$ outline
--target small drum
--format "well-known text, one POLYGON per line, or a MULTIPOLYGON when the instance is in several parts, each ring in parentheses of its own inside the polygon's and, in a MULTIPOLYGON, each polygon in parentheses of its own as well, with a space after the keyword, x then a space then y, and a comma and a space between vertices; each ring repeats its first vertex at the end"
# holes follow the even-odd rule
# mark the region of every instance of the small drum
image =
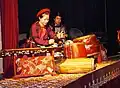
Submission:
POLYGON ((100 45, 90 44, 92 45, 85 45, 86 50, 88 57, 91 53, 92 54, 100 52, 100 45))
POLYGON ((87 57, 86 48, 85 50, 85 45, 82 43, 73 43, 71 44, 65 44, 64 49, 64 53, 66 58, 76 58, 87 57))
POLYGON ((73 42, 82 42, 86 44, 86 45, 95 44, 99 44, 99 41, 97 39, 95 34, 91 34, 91 35, 84 36, 74 39, 73 42))
POLYGON ((99 52, 99 45, 100 45, 98 40, 97 39, 95 34, 90 34, 92 35, 89 35, 77 38, 73 40, 73 42, 78 43, 84 43, 85 45, 86 50, 87 54, 91 54, 99 52))

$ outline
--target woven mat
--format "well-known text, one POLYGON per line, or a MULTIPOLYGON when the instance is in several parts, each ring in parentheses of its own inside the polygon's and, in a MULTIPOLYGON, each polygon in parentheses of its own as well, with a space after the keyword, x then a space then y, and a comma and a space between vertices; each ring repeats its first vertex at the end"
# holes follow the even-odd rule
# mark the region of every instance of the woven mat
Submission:
POLYGON ((85 74, 61 74, 57 76, 53 76, 47 75, 43 77, 33 77, 27 78, 13 79, 9 79, 1 80, 0 83, 0 88, 60 88, 76 80, 83 75, 85 74))

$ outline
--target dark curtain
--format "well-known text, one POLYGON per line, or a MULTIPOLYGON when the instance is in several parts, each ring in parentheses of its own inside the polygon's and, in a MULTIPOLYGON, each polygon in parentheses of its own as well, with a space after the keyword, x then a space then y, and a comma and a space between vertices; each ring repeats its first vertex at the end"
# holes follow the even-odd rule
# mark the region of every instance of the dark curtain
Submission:
MULTIPOLYGON (((0 2, 1 6, 2 18, 1 17, 2 21, 2 48, 4 49, 8 49, 17 48, 18 42, 19 29, 18 28, 18 0, 0 0, 1 4, 0 2)), ((4 69, 3 67, 4 72, 4 76, 8 77, 9 76, 13 74, 13 58, 11 57, 5 57, 3 61, 4 63, 3 62, 4 66, 3 65, 4 69)))

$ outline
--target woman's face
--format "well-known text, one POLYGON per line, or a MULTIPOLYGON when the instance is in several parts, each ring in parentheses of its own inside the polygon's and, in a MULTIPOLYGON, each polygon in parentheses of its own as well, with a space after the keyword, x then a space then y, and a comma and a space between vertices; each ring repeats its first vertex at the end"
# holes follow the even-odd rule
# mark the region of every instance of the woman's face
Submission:
POLYGON ((44 17, 39 18, 41 26, 42 25, 43 26, 47 25, 47 24, 49 21, 49 14, 43 14, 42 16, 44 17))

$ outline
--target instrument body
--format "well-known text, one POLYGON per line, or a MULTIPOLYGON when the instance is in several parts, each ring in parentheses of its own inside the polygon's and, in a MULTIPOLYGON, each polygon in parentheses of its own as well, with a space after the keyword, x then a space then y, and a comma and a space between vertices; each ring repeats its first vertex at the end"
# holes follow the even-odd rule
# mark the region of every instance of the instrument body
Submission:
POLYGON ((54 69, 54 63, 53 65, 54 61, 54 60, 52 56, 33 56, 29 57, 25 55, 24 56, 20 58, 18 57, 13 58, 15 59, 14 63, 15 65, 14 69, 15 67, 14 71, 15 69, 15 75, 19 75, 20 78, 20 76, 23 77, 32 76, 36 76, 48 74, 50 74, 54 71, 53 67, 54 69))
POLYGON ((64 49, 64 53, 66 58, 74 58, 87 57, 86 48, 85 50, 85 45, 82 43, 73 43, 71 44, 67 44, 69 45, 65 44, 64 49))
POLYGON ((87 54, 91 54, 99 52, 100 50, 99 51, 100 44, 96 37, 96 35, 92 34, 90 35, 89 35, 77 38, 73 40, 73 42, 82 43, 86 44, 85 45, 86 50, 87 54))
POLYGON ((95 69, 94 58, 75 58, 73 59, 67 59, 62 63, 58 66, 60 67, 60 72, 63 73, 83 73, 91 71, 95 69))
POLYGON ((52 74, 51 75, 55 74, 55 69, 54 54, 54 50, 57 48, 49 47, 45 47, 43 48, 27 48, 11 49, 6 49, 2 51, 1 52, 1 56, 5 57, 9 56, 7 57, 11 57, 11 61, 13 60, 14 76, 15 77, 17 78, 22 77, 37 76, 48 74, 52 74))

